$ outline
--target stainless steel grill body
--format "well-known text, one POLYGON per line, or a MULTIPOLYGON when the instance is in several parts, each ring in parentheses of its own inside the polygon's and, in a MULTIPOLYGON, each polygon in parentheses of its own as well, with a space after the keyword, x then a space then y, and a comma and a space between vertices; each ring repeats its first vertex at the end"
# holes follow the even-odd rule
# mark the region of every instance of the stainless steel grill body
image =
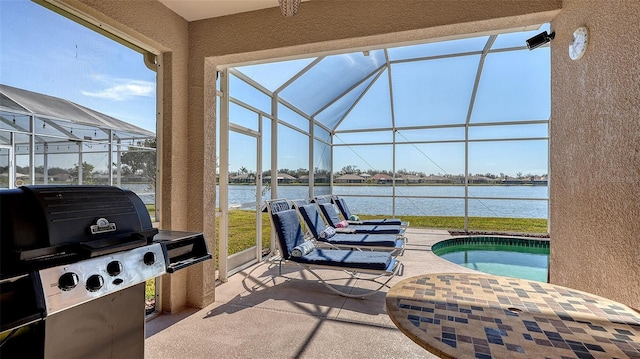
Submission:
POLYGON ((132 192, 109 186, 31 186, 0 191, 0 357, 5 358, 142 358, 144 353, 145 297, 145 281, 189 266, 211 258, 201 233, 160 231, 153 227, 144 203, 132 192))

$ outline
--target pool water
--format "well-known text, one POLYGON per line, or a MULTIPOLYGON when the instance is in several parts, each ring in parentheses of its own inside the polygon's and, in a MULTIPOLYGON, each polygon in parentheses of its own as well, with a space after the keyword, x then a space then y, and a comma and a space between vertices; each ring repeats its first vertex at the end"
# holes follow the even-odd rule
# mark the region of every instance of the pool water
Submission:
POLYGON ((434 244, 432 249, 435 254, 447 260, 462 266, 489 274, 513 277, 543 282, 547 282, 548 276, 549 250, 549 241, 518 238, 492 237, 466 237, 451 239, 434 244))

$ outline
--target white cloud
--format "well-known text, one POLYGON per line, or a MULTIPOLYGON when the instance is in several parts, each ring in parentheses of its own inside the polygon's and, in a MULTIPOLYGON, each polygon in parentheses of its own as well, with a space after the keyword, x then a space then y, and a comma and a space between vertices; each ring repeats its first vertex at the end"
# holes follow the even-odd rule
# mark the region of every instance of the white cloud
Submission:
POLYGON ((105 85, 103 89, 98 91, 89 91, 81 90, 82 94, 86 96, 119 101, 128 100, 135 97, 153 97, 155 94, 155 83, 146 81, 127 79, 115 79, 104 76, 93 76, 94 79, 101 82, 105 85))

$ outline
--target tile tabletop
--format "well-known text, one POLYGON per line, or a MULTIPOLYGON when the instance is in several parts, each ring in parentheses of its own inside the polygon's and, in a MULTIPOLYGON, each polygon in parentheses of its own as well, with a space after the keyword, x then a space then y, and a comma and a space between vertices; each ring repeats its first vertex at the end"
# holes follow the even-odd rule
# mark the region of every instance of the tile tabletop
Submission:
POLYGON ((399 329, 411 339, 429 351, 442 357, 469 358, 627 358, 640 359, 640 313, 622 304, 591 294, 547 283, 484 274, 466 273, 440 273, 422 275, 406 279, 394 285, 387 294, 386 301, 387 313, 399 329))

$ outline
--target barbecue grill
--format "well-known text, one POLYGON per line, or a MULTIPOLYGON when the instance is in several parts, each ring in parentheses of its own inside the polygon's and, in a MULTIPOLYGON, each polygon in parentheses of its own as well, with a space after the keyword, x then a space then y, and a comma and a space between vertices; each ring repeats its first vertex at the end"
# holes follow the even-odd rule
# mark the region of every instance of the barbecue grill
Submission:
POLYGON ((211 258, 202 233, 157 230, 153 228, 146 206, 135 193, 112 186, 26 186, 0 192, 0 358, 140 358, 144 357, 145 281, 166 273, 171 273, 211 258))

